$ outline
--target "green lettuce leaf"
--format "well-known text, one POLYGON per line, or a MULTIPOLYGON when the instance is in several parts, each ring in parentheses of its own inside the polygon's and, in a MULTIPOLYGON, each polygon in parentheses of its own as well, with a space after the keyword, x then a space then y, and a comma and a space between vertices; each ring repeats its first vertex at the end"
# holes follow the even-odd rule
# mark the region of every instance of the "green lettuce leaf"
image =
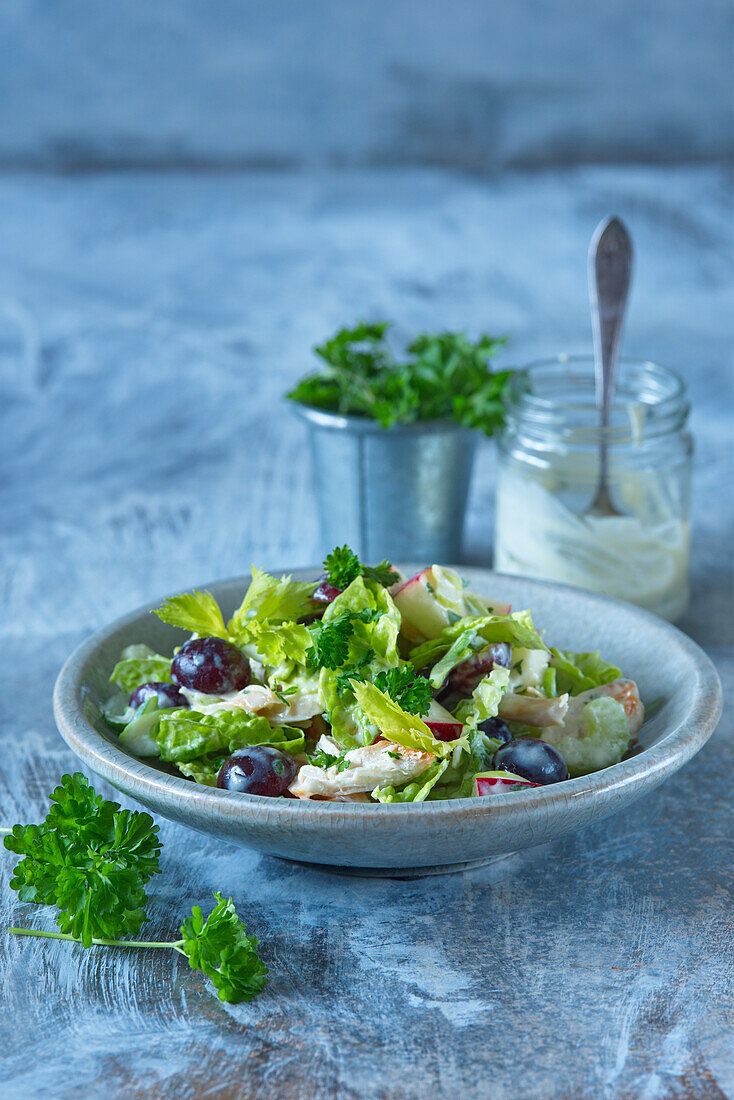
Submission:
POLYGON ((611 682, 622 675, 621 670, 600 657, 599 651, 589 652, 576 652, 551 649, 551 667, 556 670, 556 689, 558 694, 567 693, 576 695, 582 692, 611 682))
POLYGON ((455 711, 455 717, 465 725, 474 730, 482 722, 497 715, 502 696, 508 689, 510 677, 509 670, 499 666, 492 669, 490 673, 481 680, 475 689, 471 697, 459 704, 455 711))
POLYGON ((336 671, 322 668, 319 683, 319 697, 324 714, 331 727, 331 735, 340 748, 344 750, 369 745, 379 731, 357 703, 351 685, 351 681, 347 681, 348 690, 344 689, 336 671))
POLYGON ((266 623, 262 625, 256 618, 247 625, 247 635, 250 643, 244 643, 245 632, 240 633, 239 642, 247 651, 252 647, 252 655, 268 666, 278 666, 289 660, 301 666, 305 663, 307 653, 312 644, 312 636, 307 626, 294 622, 285 622, 277 625, 266 623))
POLYGON ((610 766, 619 762, 629 746, 630 738, 629 723, 623 705, 618 701, 606 695, 589 701, 583 709, 583 722, 586 732, 581 738, 562 733, 562 727, 546 727, 540 733, 541 739, 555 746, 563 757, 572 777, 588 774, 610 766))
POLYGON ((243 643, 238 639, 251 640, 251 620, 255 620, 260 624, 278 624, 294 621, 314 612, 312 597, 316 586, 313 582, 298 582, 284 576, 278 579, 252 566, 252 579, 240 606, 234 613, 228 624, 228 630, 238 645, 243 643))
POLYGON ((372 791, 372 797, 382 803, 422 802, 426 800, 448 766, 448 759, 434 761, 417 779, 399 788, 393 786, 377 787, 372 791))
POLYGON ((437 603, 446 610, 454 620, 469 617, 485 617, 490 609, 490 601, 469 589, 468 585, 454 569, 434 563, 431 567, 433 582, 431 588, 433 596, 437 603))
POLYGON ((305 742, 303 730, 287 726, 271 726, 267 719, 239 709, 221 711, 209 714, 189 710, 161 711, 157 737, 161 759, 175 763, 188 763, 200 757, 227 749, 229 754, 239 748, 251 745, 270 745, 292 754, 304 751, 305 742))
POLYGON ((118 730, 122 730, 133 718, 137 709, 129 705, 129 695, 116 691, 107 701, 102 708, 102 714, 108 724, 118 730))
POLYGON ((382 733, 386 739, 391 740, 408 748, 432 754, 439 758, 447 757, 457 746, 459 741, 445 742, 435 739, 426 723, 419 717, 408 713, 372 683, 352 681, 353 691, 360 706, 369 719, 382 733))
POLYGON ((229 754, 227 751, 210 753, 191 761, 178 761, 176 766, 183 775, 202 785, 216 787, 219 772, 229 754))
POLYGON ((216 637, 227 639, 228 635, 219 606, 210 592, 194 591, 169 598, 155 613, 162 621, 203 637, 216 637))
POLYGON ((146 645, 139 644, 129 646, 124 649, 110 676, 110 681, 119 685, 123 693, 129 695, 142 684, 150 682, 171 682, 171 658, 159 655, 146 645))
POLYGON ((401 663, 398 651, 398 637, 401 621, 401 616, 390 595, 380 584, 359 576, 328 607, 323 617, 325 626, 347 613, 352 612, 351 632, 348 638, 347 653, 342 669, 322 668, 319 681, 319 694, 322 706, 332 727, 332 735, 339 746, 344 749, 370 744, 377 731, 373 722, 358 705, 348 672, 358 667, 360 676, 370 681, 381 671, 397 666, 401 663), (365 612, 373 612, 374 616, 365 616, 368 622, 357 616, 365 612))
POLYGON ((418 668, 434 665, 429 679, 434 687, 439 686, 451 670, 462 661, 487 645, 502 642, 528 649, 546 649, 545 644, 533 626, 531 613, 526 610, 512 613, 508 616, 487 616, 461 619, 444 629, 438 637, 421 644, 410 651, 410 661, 418 668))
POLYGON ((389 592, 378 583, 359 576, 330 604, 323 616, 323 622, 327 624, 343 615, 347 610, 356 616, 361 612, 369 611, 376 614, 371 621, 363 621, 357 617, 352 620, 353 632, 350 638, 350 650, 346 663, 353 664, 366 650, 372 650, 376 658, 383 662, 385 667, 393 667, 399 663, 398 638, 401 622, 401 616, 389 592))
POLYGON ((438 783, 429 791, 426 800, 433 801, 473 797, 474 779, 477 772, 483 770, 479 767, 475 767, 475 763, 467 759, 464 763, 462 768, 449 768, 438 783))
POLYGON ((427 795, 427 801, 472 797, 474 792, 474 779, 477 773, 491 769, 495 753, 502 743, 500 739, 490 737, 481 730, 469 728, 460 741, 468 741, 467 747, 462 747, 452 755, 448 767, 427 795))
MULTIPOLYGON (((157 698, 153 697, 147 701, 145 705, 134 710, 132 718, 119 735, 121 745, 136 756, 142 757, 159 755, 159 749, 157 739, 160 717, 164 711, 159 711, 157 698)), ((184 708, 164 712, 170 714, 187 712, 184 708)))

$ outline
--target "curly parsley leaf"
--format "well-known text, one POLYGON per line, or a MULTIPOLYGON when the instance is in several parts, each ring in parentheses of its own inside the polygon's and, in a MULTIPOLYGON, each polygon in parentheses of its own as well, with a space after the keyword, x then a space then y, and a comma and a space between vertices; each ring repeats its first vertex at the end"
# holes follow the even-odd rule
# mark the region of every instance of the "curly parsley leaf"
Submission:
POLYGON ((354 615, 348 610, 327 623, 319 624, 315 634, 313 644, 307 655, 307 661, 312 668, 323 668, 336 669, 345 663, 349 655, 349 641, 354 631, 353 621, 354 615))
POLYGON ((265 987, 268 971, 257 954, 258 938, 246 934, 246 926, 238 917, 231 898, 226 901, 221 894, 215 893, 216 906, 205 920, 197 905, 181 926, 181 939, 174 942, 142 941, 121 938, 138 932, 144 920, 147 900, 144 888, 151 876, 159 871, 160 844, 157 829, 148 813, 125 810, 98 795, 81 773, 63 776, 60 785, 51 793, 51 805, 45 820, 39 825, 15 825, 3 842, 8 850, 23 856, 15 868, 10 884, 24 901, 57 905, 60 932, 14 927, 7 930, 16 935, 75 941, 87 948, 93 945, 171 948, 187 957, 191 968, 200 970, 211 979, 221 1000, 233 1003, 250 1000, 265 987))
POLYGON ((393 668, 380 672, 375 678, 375 686, 385 693, 405 711, 410 714, 424 715, 428 713, 432 699, 432 692, 429 682, 424 677, 418 676, 410 665, 406 665, 401 668, 393 668))
POLYGON ((337 763, 340 756, 329 753, 322 749, 318 748, 312 754, 306 755, 309 765, 325 770, 337 763))
POLYGON ((214 892, 216 906, 205 920, 198 905, 192 908, 192 915, 182 923, 179 950, 188 957, 191 968, 202 971, 210 978, 222 1001, 233 1003, 252 1000, 268 982, 268 969, 256 954, 259 941, 254 935, 247 936, 245 923, 238 918, 232 899, 225 900, 219 892, 214 892))
POLYGON ((357 661, 350 665, 346 665, 339 669, 336 678, 336 689, 339 699, 346 699, 352 692, 351 681, 364 682, 368 677, 368 671, 369 667, 376 657, 374 650, 368 648, 357 661))
POLYGON ((24 857, 15 867, 10 884, 23 901, 55 905, 58 909, 57 923, 61 930, 80 940, 87 948, 95 938, 116 938, 137 933, 145 920, 146 884, 159 869, 160 844, 157 827, 148 813, 122 810, 118 804, 104 799, 95 793, 81 773, 63 776, 60 786, 51 794, 52 805, 42 825, 16 825, 4 841, 6 848, 24 857))
MULTIPOLYGON (((315 669, 326 668, 334 670, 342 667, 349 658, 350 648, 350 640, 354 634, 354 624, 358 622, 367 625, 376 621, 384 612, 378 608, 364 608, 357 611, 347 609, 327 621, 312 625, 313 644, 306 654, 306 662, 308 666, 315 669)), ((374 657, 374 651, 368 650, 351 668, 356 672, 374 657)))
POLYGON ((317 748, 314 753, 308 756, 308 763, 313 766, 326 770, 331 767, 336 765, 337 774, 349 768, 351 763, 345 758, 344 754, 338 755, 331 754, 322 749, 317 748))
POLYGON ((342 591, 359 576, 380 584, 384 587, 389 587, 400 579, 400 575, 393 569, 389 561, 384 560, 376 566, 368 566, 361 563, 358 557, 347 544, 341 547, 335 547, 325 559, 323 564, 329 583, 342 591))
POLYGON ((344 590, 354 580, 361 575, 362 566, 358 557, 347 544, 341 547, 335 547, 325 558, 323 564, 329 583, 340 590, 344 590))
POLYGON ((384 587, 389 587, 401 579, 399 573, 393 569, 392 565, 386 558, 376 566, 362 566, 362 575, 368 580, 372 580, 378 583, 384 587))

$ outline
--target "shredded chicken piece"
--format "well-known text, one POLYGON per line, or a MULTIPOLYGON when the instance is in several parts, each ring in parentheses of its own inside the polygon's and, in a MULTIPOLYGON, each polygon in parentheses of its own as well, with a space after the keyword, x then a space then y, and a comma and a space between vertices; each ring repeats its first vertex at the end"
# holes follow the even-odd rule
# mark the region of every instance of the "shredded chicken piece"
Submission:
POLYGON ((250 713, 265 716, 273 725, 286 725, 292 723, 303 723, 321 714, 323 708, 316 693, 297 694, 292 697, 285 696, 287 703, 277 696, 269 687, 252 684, 220 702, 214 703, 203 708, 208 713, 216 713, 226 710, 242 709, 250 713))
MULTIPOLYGON (((289 788, 290 793, 301 799, 318 798, 328 800, 343 800, 348 796, 371 792, 377 786, 401 784, 414 779, 428 768, 435 758, 432 754, 406 748, 388 740, 382 739, 374 744, 349 751, 344 755, 350 766, 338 773, 336 764, 324 769, 308 764, 301 767, 296 778, 289 788)), ((319 746, 326 751, 334 751, 328 746, 334 743, 325 737, 320 739, 319 746)))
POLYGON ((588 702, 601 696, 609 696, 622 703, 629 722, 630 735, 634 737, 638 733, 644 722, 644 706, 641 701, 636 683, 632 680, 618 679, 607 684, 585 691, 571 699, 563 723, 565 734, 576 737, 583 737, 587 731, 583 719, 583 709, 588 702))
POLYGON ((502 698, 499 707, 499 716, 506 720, 518 722, 537 727, 546 727, 562 725, 569 707, 569 697, 567 693, 555 698, 544 698, 535 696, 506 693, 502 698))

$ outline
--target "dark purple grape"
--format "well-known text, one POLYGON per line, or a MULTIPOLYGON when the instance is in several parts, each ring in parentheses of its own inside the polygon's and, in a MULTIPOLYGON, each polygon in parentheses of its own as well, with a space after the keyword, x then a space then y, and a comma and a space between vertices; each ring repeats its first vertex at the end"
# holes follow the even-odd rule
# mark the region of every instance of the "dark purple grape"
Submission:
POLYGON ((201 638, 188 641, 179 650, 172 663, 171 674, 176 684, 207 694, 219 694, 240 690, 250 684, 251 674, 249 662, 240 650, 228 642, 218 638, 201 638))
POLYGON ((130 697, 130 706, 136 708, 147 703, 152 697, 157 697, 158 709, 186 708, 190 705, 185 696, 181 694, 176 684, 163 682, 148 682, 135 689, 130 697))
POLYGON ((319 580, 312 597, 313 601, 323 604, 328 604, 334 601, 340 595, 342 590, 332 585, 325 574, 319 580))
POLYGON ((297 775, 298 765, 293 757, 270 746, 253 746, 237 750, 223 764, 218 776, 217 787, 232 791, 276 797, 283 795, 297 775))
POLYGON ((492 767, 496 770, 504 770, 521 776, 529 780, 544 785, 568 779, 568 771, 565 761, 557 749, 541 740, 527 737, 510 741, 500 747, 494 755, 492 767))
POLYGON ((496 666, 510 669, 511 663, 511 645, 504 643, 497 643, 488 646, 462 661, 450 672, 444 689, 452 695, 470 696, 481 680, 496 666))
POLYGON ((478 729, 491 738, 500 740, 505 743, 511 741, 513 736, 507 724, 500 717, 492 717, 478 724, 478 729))

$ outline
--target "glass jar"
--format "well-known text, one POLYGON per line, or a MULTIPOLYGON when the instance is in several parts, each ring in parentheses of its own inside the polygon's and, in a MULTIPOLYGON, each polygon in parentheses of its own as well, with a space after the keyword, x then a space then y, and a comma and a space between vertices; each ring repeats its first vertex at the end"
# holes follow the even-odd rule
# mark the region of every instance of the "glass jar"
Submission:
POLYGON ((593 357, 561 356, 532 364, 514 375, 509 385, 507 421, 499 442, 495 539, 495 569, 560 582, 622 598, 674 621, 682 615, 688 603, 689 537, 689 509, 693 443, 686 426, 690 407, 683 382, 673 371, 646 361, 622 358, 618 361, 615 399, 607 432, 610 496, 621 516, 593 517, 588 512, 596 491, 602 433, 596 401, 593 357))

